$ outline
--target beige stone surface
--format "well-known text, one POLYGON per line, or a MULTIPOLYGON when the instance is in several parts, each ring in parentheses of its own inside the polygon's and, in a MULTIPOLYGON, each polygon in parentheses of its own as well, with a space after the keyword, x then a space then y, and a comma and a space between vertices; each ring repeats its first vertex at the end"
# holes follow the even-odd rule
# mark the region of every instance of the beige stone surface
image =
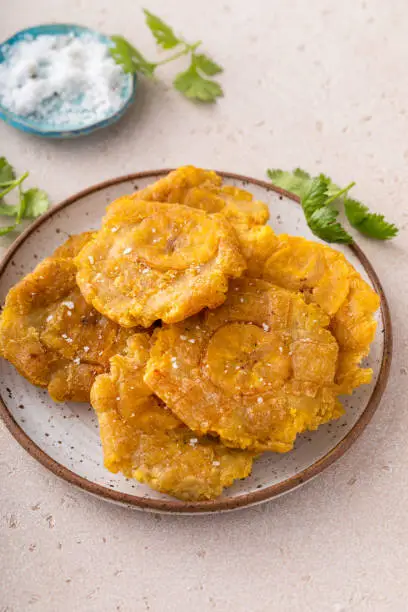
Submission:
MULTIPOLYGON (((408 6, 405 0, 342 0, 251 0, 156 0, 147 4, 188 37, 205 40, 205 47, 226 69, 221 81, 227 95, 215 106, 200 107, 185 100, 170 88, 172 68, 165 69, 159 83, 142 83, 135 106, 119 125, 84 139, 68 142, 52 142, 30 137, 0 124, 0 154, 5 154, 21 171, 30 169, 32 183, 46 188, 55 202, 96 182, 128 172, 187 163, 234 171, 262 178, 268 165, 289 168, 299 165, 315 173, 323 170, 340 183, 357 180, 356 196, 399 223, 400 237, 388 245, 359 240, 382 279, 391 306, 395 336, 395 353, 389 387, 370 426, 347 455, 310 484, 272 503, 228 515, 192 518, 148 515, 110 505, 80 492, 53 476, 26 454, 1 425, 0 430, 0 608, 1 612, 42 611, 108 612, 161 611, 283 612, 406 611, 408 595, 408 408, 407 395, 408 373, 407 295, 408 269, 408 75, 408 6)), ((0 40, 22 27, 50 21, 82 23, 109 33, 122 33, 152 55, 155 48, 143 23, 140 2, 135 0, 5 0, 1 3, 0 40)))

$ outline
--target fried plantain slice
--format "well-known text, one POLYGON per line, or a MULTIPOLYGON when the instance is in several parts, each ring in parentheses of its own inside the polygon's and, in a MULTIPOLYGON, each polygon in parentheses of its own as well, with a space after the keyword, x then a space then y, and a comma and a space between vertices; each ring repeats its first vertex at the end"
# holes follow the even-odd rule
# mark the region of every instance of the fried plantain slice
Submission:
MULTIPOLYGON (((190 196, 191 190, 208 187, 209 191, 221 185, 222 181, 221 177, 216 172, 202 169, 191 166, 183 166, 171 172, 167 175, 145 188, 136 192, 133 196, 139 200, 185 204, 188 205, 186 201, 190 196)), ((224 205, 209 199, 208 204, 204 201, 198 205, 192 207, 204 209, 207 212, 219 212, 224 205)))
POLYGON ((219 212, 229 221, 236 231, 240 244, 242 252, 248 264, 248 271, 254 275, 258 273, 260 267, 275 248, 276 237, 271 227, 266 224, 269 218, 269 210, 266 204, 260 201, 254 200, 251 193, 231 185, 222 185, 222 178, 213 171, 204 170, 190 166, 185 166, 177 169, 148 187, 135 193, 133 197, 144 200, 173 203, 177 202, 193 208, 201 209, 210 213, 219 212))
POLYGON ((245 269, 246 265, 233 230, 226 220, 218 214, 211 215, 182 205, 140 201, 130 198, 123 198, 110 205, 101 230, 84 247, 75 260, 78 269, 77 282, 86 300, 102 313, 125 327, 140 325, 147 327, 157 319, 167 322, 179 321, 207 307, 213 308, 224 302, 229 278, 240 276, 245 269))
POLYGON ((228 216, 232 217, 242 215, 253 224, 265 224, 269 218, 269 211, 267 205, 262 202, 254 200, 251 193, 231 185, 222 185, 222 178, 216 172, 202 169, 191 166, 184 166, 173 171, 146 188, 136 192, 132 197, 140 200, 183 204, 193 208, 201 209, 209 213, 219 212, 225 210, 228 216))
POLYGON ((52 398, 57 401, 89 401, 89 392, 95 376, 107 370, 110 357, 118 352, 126 343, 126 338, 135 331, 125 330, 102 316, 86 303, 75 282, 76 269, 72 259, 91 238, 92 233, 85 233, 71 238, 9 291, 0 320, 0 354, 14 365, 19 372, 33 384, 47 388, 52 398))
POLYGON ((181 422, 152 392, 143 381, 144 367, 149 356, 150 340, 149 335, 140 333, 129 338, 126 350, 112 358, 110 373, 97 376, 91 392, 91 401, 98 417, 105 464, 106 468, 115 473, 121 471, 125 476, 134 478, 158 491, 172 495, 180 499, 192 501, 217 498, 224 488, 231 485, 235 479, 247 477, 250 473, 253 459, 252 453, 227 448, 216 439, 208 437, 198 437, 181 422))
POLYGON ((316 304, 307 305, 300 294, 282 289, 264 281, 243 278, 232 281, 226 302, 214 311, 204 311, 198 315, 180 323, 156 330, 144 380, 181 420, 193 430, 202 434, 218 434, 226 445, 258 451, 270 450, 283 453, 291 450, 297 434, 308 429, 315 429, 321 424, 342 415, 342 408, 336 399, 337 388, 334 382, 339 348, 333 336, 326 328, 330 319, 316 304))
POLYGON ((307 302, 317 303, 330 317, 330 328, 340 347, 339 364, 335 380, 341 387, 341 393, 351 393, 358 385, 370 383, 373 370, 360 368, 361 360, 368 355, 370 346, 375 336, 376 324, 374 313, 378 310, 380 302, 379 297, 341 253, 325 245, 294 236, 280 235, 276 239, 275 249, 264 265, 262 278, 284 288, 302 292, 307 302))

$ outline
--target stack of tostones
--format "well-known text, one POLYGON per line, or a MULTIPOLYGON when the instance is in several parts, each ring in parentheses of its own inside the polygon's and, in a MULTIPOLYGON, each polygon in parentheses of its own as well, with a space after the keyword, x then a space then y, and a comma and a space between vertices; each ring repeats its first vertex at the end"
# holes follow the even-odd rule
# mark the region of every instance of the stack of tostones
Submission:
POLYGON ((137 333, 130 338, 125 351, 111 359, 111 373, 98 376, 92 388, 91 401, 98 415, 106 467, 113 472, 120 471, 127 476, 135 478, 155 489, 186 500, 210 499, 220 495, 224 487, 231 485, 235 479, 249 476, 252 467, 253 453, 227 448, 217 438, 193 433, 144 382, 145 368, 149 358, 151 342, 147 333, 137 333))
POLYGON ((131 331, 123 328, 103 316, 85 301, 78 288, 76 281, 76 268, 72 259, 91 238, 91 232, 69 238, 67 242, 56 250, 52 256, 46 259, 9 291, 0 320, 0 354, 14 365, 21 375, 35 385, 47 388, 54 401, 89 401, 90 390, 95 377, 109 369, 109 359, 125 347, 131 331))
POLYGON ((372 371, 359 367, 375 335, 374 315, 380 300, 341 253, 329 247, 301 238, 275 234, 268 223, 268 207, 247 192, 223 183, 217 173, 185 166, 130 196, 122 197, 109 205, 100 230, 72 238, 10 291, 0 321, 0 352, 32 383, 47 388, 55 400, 91 401, 99 420, 105 466, 180 499, 191 501, 213 499, 237 479, 249 476, 254 458, 264 451, 284 453, 292 449, 298 434, 340 417, 344 411, 338 396, 371 381, 372 371))

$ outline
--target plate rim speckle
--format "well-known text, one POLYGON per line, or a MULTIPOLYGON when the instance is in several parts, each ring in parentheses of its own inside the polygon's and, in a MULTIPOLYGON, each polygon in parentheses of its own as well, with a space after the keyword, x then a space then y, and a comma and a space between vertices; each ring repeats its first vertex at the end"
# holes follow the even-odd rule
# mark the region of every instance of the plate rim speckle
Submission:
MULTIPOLYGON (((54 460, 31 439, 14 419, 0 393, 0 416, 10 432, 20 445, 34 458, 56 475, 83 490, 109 501, 119 503, 131 508, 165 513, 184 514, 200 514, 227 511, 250 506, 275 498, 294 489, 316 476, 342 456, 360 436, 371 419, 378 406, 387 384, 391 365, 393 341, 392 328, 389 306, 381 283, 373 267, 359 246, 354 243, 348 246, 361 263, 381 300, 380 308, 384 327, 384 340, 383 351, 378 378, 366 407, 354 425, 340 442, 335 445, 331 450, 304 470, 280 482, 267 487, 234 497, 225 497, 210 501, 190 502, 146 498, 113 490, 91 481, 77 474, 54 460)), ((144 171, 121 176, 98 183, 73 195, 54 206, 25 230, 8 249, 0 263, 0 282, 11 259, 28 237, 50 218, 79 200, 89 195, 124 182, 133 182, 147 178, 155 179, 170 172, 173 168, 144 171)), ((235 180, 275 192, 299 204, 299 198, 293 194, 262 180, 225 171, 215 171, 224 178, 235 180)))

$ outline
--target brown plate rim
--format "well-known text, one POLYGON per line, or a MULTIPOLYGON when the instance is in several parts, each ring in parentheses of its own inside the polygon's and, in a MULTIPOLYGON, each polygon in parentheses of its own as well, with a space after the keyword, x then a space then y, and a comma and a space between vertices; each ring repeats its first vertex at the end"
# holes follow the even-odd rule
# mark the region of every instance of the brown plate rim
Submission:
MULTIPOLYGON (((119 503, 142 510, 181 514, 195 514, 225 511, 241 508, 272 499, 295 488, 316 476, 342 456, 359 437, 371 419, 379 404, 387 383, 391 364, 393 340, 390 312, 383 288, 377 275, 371 264, 358 245, 354 243, 348 246, 359 259, 381 299, 380 308, 384 324, 384 347, 379 375, 366 408, 353 427, 341 441, 323 457, 301 472, 277 484, 237 497, 228 497, 209 501, 195 502, 186 502, 150 499, 112 490, 92 482, 70 470, 53 459, 28 436, 14 419, 0 395, 0 415, 12 435, 27 452, 44 466, 56 475, 81 489, 110 501, 119 503)), ((52 208, 28 227, 9 248, 0 265, 0 280, 3 275, 9 262, 24 241, 45 222, 66 207, 91 194, 120 183, 139 180, 143 178, 155 178, 166 174, 173 169, 160 169, 134 173, 110 179, 92 186, 73 195, 52 208)), ((278 193, 298 203, 300 199, 293 194, 262 180, 224 171, 217 171, 223 178, 234 179, 278 193)))

